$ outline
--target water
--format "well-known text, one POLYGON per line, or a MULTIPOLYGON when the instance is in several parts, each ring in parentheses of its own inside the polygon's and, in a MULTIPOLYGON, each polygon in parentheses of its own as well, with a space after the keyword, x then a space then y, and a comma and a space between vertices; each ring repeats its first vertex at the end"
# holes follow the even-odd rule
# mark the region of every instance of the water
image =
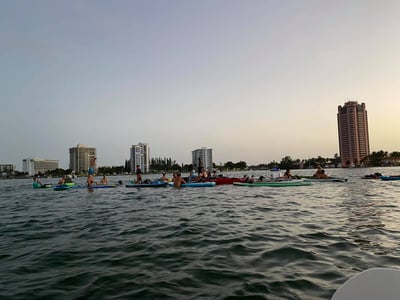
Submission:
MULTIPOLYGON (((329 299, 339 285, 354 274, 371 267, 397 267, 400 262, 400 210, 398 200, 400 183, 359 179, 362 175, 378 172, 388 175, 400 173, 400 168, 375 169, 327 170, 328 174, 349 177, 348 183, 317 183, 312 186, 277 188, 264 187, 254 188, 230 186, 184 189, 165 188, 151 189, 102 189, 89 192, 84 188, 57 192, 50 189, 32 189, 30 180, 0 180, 0 299, 258 299, 329 299)), ((308 175, 312 170, 294 170, 293 173, 308 175)), ((127 181, 129 177, 110 177, 112 181, 127 181)), ((266 172, 246 172, 258 176, 266 172)))

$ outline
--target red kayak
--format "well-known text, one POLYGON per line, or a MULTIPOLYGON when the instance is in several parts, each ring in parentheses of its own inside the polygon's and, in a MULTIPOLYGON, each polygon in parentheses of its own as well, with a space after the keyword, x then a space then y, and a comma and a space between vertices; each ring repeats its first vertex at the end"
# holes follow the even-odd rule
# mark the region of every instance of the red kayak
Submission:
POLYGON ((233 184, 235 182, 243 182, 244 180, 243 178, 225 177, 216 177, 218 178, 213 178, 208 181, 216 182, 216 185, 222 185, 233 184))

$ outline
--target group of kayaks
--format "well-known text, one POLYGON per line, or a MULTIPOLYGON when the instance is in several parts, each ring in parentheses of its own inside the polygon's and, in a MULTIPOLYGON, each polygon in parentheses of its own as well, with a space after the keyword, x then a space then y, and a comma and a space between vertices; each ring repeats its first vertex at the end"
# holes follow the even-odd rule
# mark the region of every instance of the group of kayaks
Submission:
POLYGON ((112 184, 106 185, 102 185, 100 184, 89 187, 85 185, 78 185, 73 182, 69 183, 59 184, 56 185, 46 184, 39 185, 35 184, 34 183, 33 188, 47 188, 45 189, 51 188, 58 191, 71 189, 86 188, 94 189, 105 188, 114 188, 118 185, 112 184))
MULTIPOLYGON (((183 187, 212 187, 218 185, 230 185, 248 187, 278 187, 301 186, 307 186, 311 185, 315 182, 344 182, 348 179, 336 177, 332 177, 325 179, 319 179, 311 177, 304 177, 296 179, 286 179, 282 178, 274 179, 251 181, 247 181, 243 178, 227 177, 216 177, 218 178, 213 178, 207 181, 188 181, 180 186, 183 187)), ((124 186, 124 184, 109 184, 105 185, 99 184, 95 184, 90 187, 86 185, 79 185, 73 182, 60 185, 42 185, 34 184, 33 188, 51 188, 54 190, 59 191, 79 188, 96 189, 115 188, 119 186, 124 186)), ((132 182, 125 184, 125 188, 147 188, 170 187, 174 186, 173 182, 169 181, 158 181, 160 180, 150 181, 147 180, 142 183, 136 183, 132 182)))
MULTIPOLYGON (((125 185, 125 187, 130 188, 136 188, 155 187, 163 187, 174 186, 173 182, 159 181, 153 181, 155 182, 143 183, 130 183, 125 185)), ((216 183, 214 182, 188 182, 184 184, 181 184, 181 187, 212 187, 216 185, 216 183)))

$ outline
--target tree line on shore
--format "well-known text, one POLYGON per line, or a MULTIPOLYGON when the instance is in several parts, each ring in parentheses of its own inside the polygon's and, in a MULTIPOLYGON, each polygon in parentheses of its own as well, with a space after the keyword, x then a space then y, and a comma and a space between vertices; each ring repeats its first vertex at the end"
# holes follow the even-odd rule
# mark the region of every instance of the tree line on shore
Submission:
MULTIPOLYGON (((249 165, 244 161, 235 162, 229 161, 225 163, 217 165, 213 162, 213 168, 221 172, 247 170, 268 170, 276 167, 282 169, 293 169, 316 168, 319 164, 323 167, 339 167, 341 160, 337 152, 332 158, 326 158, 319 156, 315 158, 303 159, 294 159, 290 156, 283 157, 280 162, 273 161, 268 163, 264 163, 256 165, 249 165)), ((379 151, 374 151, 360 162, 362 166, 369 167, 395 166, 400 164, 400 151, 395 151, 390 153, 386 151, 381 150, 379 151)), ((157 173, 166 172, 170 173, 176 171, 186 172, 188 173, 196 168, 191 164, 179 164, 170 158, 152 158, 150 162, 150 173, 157 173)), ((129 160, 125 160, 125 165, 117 166, 101 166, 97 168, 97 174, 116 175, 134 173, 134 170, 130 170, 129 160)), ((72 174, 72 170, 59 168, 54 170, 50 170, 43 173, 39 172, 37 175, 43 177, 60 177, 64 175, 72 174)), ((5 174, 6 178, 28 177, 28 173, 16 171, 12 174, 5 174)), ((87 170, 82 170, 82 173, 77 175, 85 174, 87 170)))

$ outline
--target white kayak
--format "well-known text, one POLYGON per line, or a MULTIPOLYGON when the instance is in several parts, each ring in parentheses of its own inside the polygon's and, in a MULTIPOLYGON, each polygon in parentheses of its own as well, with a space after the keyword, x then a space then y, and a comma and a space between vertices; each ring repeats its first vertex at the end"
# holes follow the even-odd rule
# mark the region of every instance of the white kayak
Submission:
POLYGON ((382 268, 371 268, 352 277, 339 287, 330 300, 396 300, 400 299, 400 269, 382 268))

